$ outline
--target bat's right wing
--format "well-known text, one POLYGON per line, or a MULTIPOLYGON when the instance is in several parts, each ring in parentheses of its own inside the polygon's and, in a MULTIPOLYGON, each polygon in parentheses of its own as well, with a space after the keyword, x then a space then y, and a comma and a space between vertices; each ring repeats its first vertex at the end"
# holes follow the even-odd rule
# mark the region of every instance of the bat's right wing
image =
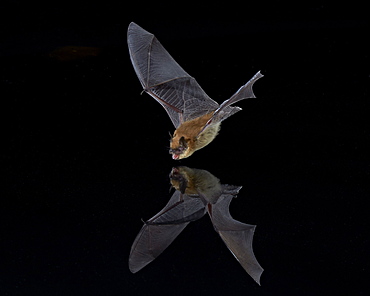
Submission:
POLYGON ((259 70, 246 84, 239 88, 239 90, 229 99, 223 102, 215 111, 212 116, 205 125, 202 129, 199 134, 203 132, 206 128, 213 124, 221 122, 232 115, 241 110, 241 108, 234 106, 230 106, 233 104, 244 99, 251 98, 255 98, 252 87, 255 82, 259 79, 263 77, 259 70))
POLYGON ((164 107, 176 128, 182 123, 211 112, 217 109, 220 106, 206 94, 193 77, 186 73, 159 42, 155 36, 134 23, 131 23, 128 28, 128 44, 131 60, 135 70, 144 90, 160 103, 164 107))
POLYGON ((205 212, 205 206, 199 197, 193 197, 183 194, 176 190, 168 203, 160 212, 150 219, 146 221, 136 238, 132 246, 129 258, 129 267, 131 272, 135 273, 151 262, 163 252, 173 241, 191 221, 197 220, 204 216, 205 212))
POLYGON ((217 202, 209 207, 208 205, 208 211, 215 229, 218 233, 228 248, 246 271, 259 285, 260 283, 260 277, 263 271, 263 269, 258 262, 253 252, 252 244, 254 232, 256 226, 242 223, 233 219, 230 214, 229 207, 231 201, 235 195, 226 193, 221 196, 217 202))

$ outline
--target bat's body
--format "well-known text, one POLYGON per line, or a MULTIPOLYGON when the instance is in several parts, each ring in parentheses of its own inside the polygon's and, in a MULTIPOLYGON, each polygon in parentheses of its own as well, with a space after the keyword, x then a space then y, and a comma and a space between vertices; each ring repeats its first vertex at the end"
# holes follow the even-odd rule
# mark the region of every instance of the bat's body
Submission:
POLYGON ((170 175, 171 183, 176 190, 167 204, 161 211, 146 222, 137 236, 132 246, 129 259, 129 268, 134 273, 141 269, 151 262, 164 251, 190 222, 198 220, 208 213, 215 230, 238 261, 249 275, 259 284, 263 269, 259 264, 256 259, 253 252, 252 244, 255 226, 243 223, 233 219, 229 211, 229 206, 231 201, 238 193, 242 186, 237 186, 221 184, 218 178, 217 178, 207 171, 185 167, 172 168, 170 175))
POLYGON ((203 131, 202 130, 205 125, 207 121, 211 119, 213 112, 212 112, 183 123, 176 129, 171 140, 170 147, 170 153, 172 153, 173 159, 179 159, 188 157, 198 150, 204 147, 214 140, 218 133, 220 129, 220 122, 213 125, 203 131))
POLYGON ((217 178, 209 172, 205 170, 198 169, 181 166, 172 169, 170 176, 171 184, 175 189, 185 194, 192 196, 197 196, 201 195, 207 202, 212 204, 215 203, 223 192, 223 189, 219 179, 217 178))
POLYGON ((247 98, 254 98, 252 87, 255 81, 264 76, 259 71, 229 99, 225 101, 220 105, 209 97, 192 77, 183 70, 158 41, 153 34, 146 31, 134 23, 131 23, 128 29, 128 44, 131 60, 137 75, 145 91, 161 104, 167 112, 176 129, 171 140, 170 149, 173 159, 180 159, 188 157, 198 150, 209 144, 217 135, 219 131, 221 122, 230 116, 241 110, 241 108, 232 106, 234 103, 247 98))

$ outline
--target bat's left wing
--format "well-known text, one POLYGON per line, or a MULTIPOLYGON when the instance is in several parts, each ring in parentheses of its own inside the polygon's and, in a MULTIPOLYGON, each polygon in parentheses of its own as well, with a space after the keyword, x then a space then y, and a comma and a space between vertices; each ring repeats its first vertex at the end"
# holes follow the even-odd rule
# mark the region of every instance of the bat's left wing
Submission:
POLYGON ((131 272, 135 273, 151 262, 163 252, 183 230, 191 221, 197 220, 204 216, 205 212, 205 206, 199 197, 193 197, 183 194, 178 191, 175 191, 167 205, 157 214, 147 221, 145 223, 136 238, 131 248, 129 259, 129 267, 131 272))
POLYGON ((246 271, 259 285, 260 283, 260 277, 263 271, 263 269, 258 262, 253 252, 252 244, 254 232, 256 226, 247 224, 235 220, 230 216, 229 207, 231 201, 237 192, 242 187, 238 187, 233 193, 226 193, 221 196, 215 204, 209 204, 207 209, 215 229, 225 243, 228 248, 246 271))
POLYGON ((176 129, 182 123, 214 111, 219 107, 218 103, 213 100, 205 93, 196 80, 183 70, 181 66, 177 63, 160 43, 155 36, 134 23, 130 23, 127 34, 128 42, 128 46, 131 60, 136 73, 142 85, 143 89, 163 106, 167 112, 176 129))

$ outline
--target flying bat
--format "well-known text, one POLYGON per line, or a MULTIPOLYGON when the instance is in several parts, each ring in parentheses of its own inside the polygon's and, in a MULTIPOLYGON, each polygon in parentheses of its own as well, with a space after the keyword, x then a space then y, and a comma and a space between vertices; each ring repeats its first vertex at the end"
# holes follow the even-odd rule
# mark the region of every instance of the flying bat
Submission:
POLYGON ((229 209, 230 202, 238 193, 242 186, 237 186, 221 184, 217 178, 207 171, 185 167, 178 167, 172 169, 170 176, 171 184, 176 190, 165 207, 157 214, 145 222, 142 228, 133 243, 129 258, 129 267, 131 272, 136 273, 151 262, 163 252, 185 228, 190 222, 198 220, 208 213, 214 228, 228 248, 246 271, 259 285, 260 279, 263 269, 257 261, 253 252, 252 244, 254 232, 256 226, 247 224, 234 220, 230 214, 229 209))
POLYGON ((263 76, 259 71, 230 98, 220 105, 209 97, 203 90, 193 77, 183 70, 181 66, 177 63, 160 43, 154 35, 148 32, 133 22, 129 24, 127 36, 129 52, 132 64, 145 92, 151 96, 162 105, 167 112, 176 129, 171 138, 169 151, 173 159, 182 159, 190 156, 196 151, 204 147, 214 140, 220 129, 221 122, 230 116, 242 109, 231 105, 241 100, 249 98, 255 98, 252 87, 257 80, 263 76))

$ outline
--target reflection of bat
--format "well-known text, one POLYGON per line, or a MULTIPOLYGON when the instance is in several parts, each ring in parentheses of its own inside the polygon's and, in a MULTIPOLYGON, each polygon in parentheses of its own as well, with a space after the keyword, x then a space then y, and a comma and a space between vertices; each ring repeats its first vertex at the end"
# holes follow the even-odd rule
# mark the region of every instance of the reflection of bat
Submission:
POLYGON ((145 223, 136 238, 132 246, 129 259, 129 269, 134 273, 140 270, 152 261, 164 251, 190 222, 198 219, 204 216, 205 212, 205 207, 202 201, 198 198, 194 198, 187 195, 183 195, 178 191, 175 192, 163 210, 147 221, 145 223))
POLYGON ((225 101, 220 105, 214 101, 204 92, 195 79, 185 72, 176 62, 158 41, 153 34, 146 31, 134 23, 130 23, 128 30, 128 44, 131 60, 137 75, 145 91, 155 99, 164 107, 176 128, 171 140, 170 149, 173 159, 179 159, 188 157, 198 150, 209 144, 216 136, 219 131, 221 122, 230 116, 241 110, 241 108, 230 106, 234 103, 247 98, 254 98, 252 87, 255 81, 264 76, 259 71, 229 99, 225 101))
POLYGON ((164 251, 190 222, 200 219, 207 211, 214 227, 229 249, 242 266, 259 285, 263 270, 255 258, 252 247, 253 237, 255 226, 242 223, 233 219, 229 212, 229 206, 232 198, 236 196, 241 187, 229 185, 220 184, 218 179, 206 171, 184 167, 173 168, 170 176, 172 185, 177 189, 165 207, 157 214, 146 222, 137 236, 132 246, 129 261, 130 270, 134 273, 138 271, 151 262, 164 251))

